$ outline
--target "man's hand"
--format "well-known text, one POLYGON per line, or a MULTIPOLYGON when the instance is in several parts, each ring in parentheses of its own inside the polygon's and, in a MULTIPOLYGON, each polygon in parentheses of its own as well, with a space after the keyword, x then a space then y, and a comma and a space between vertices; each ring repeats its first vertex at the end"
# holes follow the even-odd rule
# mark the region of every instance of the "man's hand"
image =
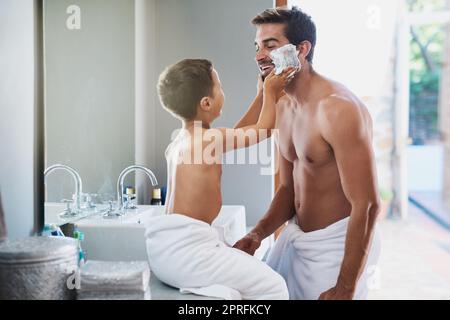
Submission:
POLYGON ((254 233, 255 232, 250 232, 243 238, 234 244, 234 248, 241 250, 251 255, 254 255, 255 251, 260 247, 262 241, 258 234, 254 233))
POLYGON ((319 300, 351 300, 353 299, 354 291, 345 289, 342 289, 337 286, 334 287, 324 292, 319 296, 319 300))

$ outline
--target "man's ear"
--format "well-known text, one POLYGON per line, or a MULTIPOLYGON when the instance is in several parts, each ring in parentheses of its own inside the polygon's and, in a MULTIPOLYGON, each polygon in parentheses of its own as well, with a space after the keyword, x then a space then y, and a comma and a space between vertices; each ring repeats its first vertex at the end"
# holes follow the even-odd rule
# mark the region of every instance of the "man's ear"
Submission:
POLYGON ((303 59, 301 60, 306 60, 306 58, 308 55, 312 47, 311 43, 308 41, 306 40, 297 45, 297 49, 299 53, 299 58, 303 59))
POLYGON ((204 97, 200 100, 200 104, 199 105, 200 109, 207 112, 211 110, 211 102, 210 97, 206 97, 208 96, 204 97))

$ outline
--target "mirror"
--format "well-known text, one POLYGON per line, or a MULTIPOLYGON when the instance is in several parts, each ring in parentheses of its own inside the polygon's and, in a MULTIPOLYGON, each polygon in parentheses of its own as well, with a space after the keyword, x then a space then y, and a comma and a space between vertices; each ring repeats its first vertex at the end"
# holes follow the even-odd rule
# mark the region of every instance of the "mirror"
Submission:
MULTIPOLYGON (((78 1, 76 6, 69 0, 45 0, 44 5, 45 96, 46 124, 46 167, 56 164, 64 164, 76 170, 82 180, 82 192, 90 196, 93 204, 100 204, 110 200, 115 200, 117 178, 122 169, 134 163, 135 146, 134 141, 135 130, 134 97, 134 1, 78 1)), ((55 215, 65 208, 65 204, 59 205, 63 199, 72 200, 75 189, 74 180, 68 171, 62 169, 49 172, 46 176, 46 212, 55 211, 52 218, 48 217, 46 222, 64 223, 55 215)), ((133 186, 133 179, 130 175, 128 183, 133 186)), ((72 209, 76 209, 76 203, 72 203, 72 209)), ((81 202, 88 200, 85 195, 81 202)))

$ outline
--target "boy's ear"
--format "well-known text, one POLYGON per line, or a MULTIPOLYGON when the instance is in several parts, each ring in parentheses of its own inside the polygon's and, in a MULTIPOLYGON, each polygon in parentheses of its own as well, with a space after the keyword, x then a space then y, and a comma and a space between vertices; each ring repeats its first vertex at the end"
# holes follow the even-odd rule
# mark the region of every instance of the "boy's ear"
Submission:
POLYGON ((211 102, 210 97, 206 97, 208 96, 204 97, 200 100, 200 104, 199 105, 200 109, 207 112, 211 110, 211 102))

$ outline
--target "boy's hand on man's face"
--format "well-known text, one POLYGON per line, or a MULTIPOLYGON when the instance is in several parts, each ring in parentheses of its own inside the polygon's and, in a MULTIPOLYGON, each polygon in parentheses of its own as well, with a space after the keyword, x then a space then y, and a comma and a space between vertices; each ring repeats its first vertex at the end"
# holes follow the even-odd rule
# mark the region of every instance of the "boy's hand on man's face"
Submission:
MULTIPOLYGON (((259 73, 257 80, 257 92, 258 94, 263 93, 264 79, 264 77, 260 74, 259 73)), ((285 95, 286 95, 286 93, 283 89, 278 96, 276 100, 278 101, 279 99, 285 95)))
POLYGON ((294 77, 296 68, 294 67, 288 67, 282 71, 279 75, 276 75, 274 70, 265 78, 263 86, 264 93, 271 95, 277 100, 281 97, 285 87, 290 81, 294 77))

